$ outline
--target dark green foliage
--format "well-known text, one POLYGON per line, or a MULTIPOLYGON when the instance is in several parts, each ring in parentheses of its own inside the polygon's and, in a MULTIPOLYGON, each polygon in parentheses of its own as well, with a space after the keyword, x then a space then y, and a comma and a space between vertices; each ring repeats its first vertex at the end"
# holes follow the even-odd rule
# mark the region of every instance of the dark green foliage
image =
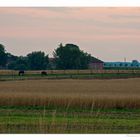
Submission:
POLYGON ((78 46, 73 44, 66 44, 64 47, 61 42, 58 48, 54 51, 54 55, 53 53, 54 58, 48 58, 48 55, 45 55, 45 53, 41 51, 33 52, 30 53, 26 56, 15 56, 9 53, 5 53, 5 50, 3 45, 0 45, 0 68, 5 69, 22 70, 44 70, 64 69, 62 70, 71 69, 88 69, 89 67, 89 63, 91 62, 92 58, 90 54, 83 52, 85 51, 80 50, 78 46))
POLYGON ((37 70, 46 69, 47 67, 48 61, 48 57, 47 55, 46 57, 44 52, 33 52, 24 57, 22 56, 16 57, 18 56, 14 56, 10 54, 8 54, 8 69, 21 70, 37 70))
POLYGON ((48 61, 49 63, 48 55, 45 55, 45 53, 40 51, 38 52, 33 52, 27 55, 27 59, 29 64, 29 69, 34 70, 38 70, 47 69, 48 61))
POLYGON ((22 56, 18 57, 14 60, 16 61, 11 61, 11 63, 9 63, 8 67, 9 69, 20 70, 28 70, 29 69, 28 60, 27 62, 27 57, 23 57, 22 56))
POLYGON ((0 67, 2 67, 6 66, 7 60, 7 55, 5 51, 5 47, 1 44, 0 45, 0 67))
POLYGON ((54 55, 54 56, 56 60, 56 65, 58 69, 87 69, 88 67, 89 62, 91 58, 91 56, 89 54, 85 53, 84 52, 80 50, 78 46, 73 44, 66 44, 64 47, 61 43, 58 48, 55 50, 54 55))
POLYGON ((8 60, 8 63, 10 63, 14 61, 17 61, 18 57, 19 56, 15 56, 10 53, 7 53, 8 58, 7 62, 8 60))

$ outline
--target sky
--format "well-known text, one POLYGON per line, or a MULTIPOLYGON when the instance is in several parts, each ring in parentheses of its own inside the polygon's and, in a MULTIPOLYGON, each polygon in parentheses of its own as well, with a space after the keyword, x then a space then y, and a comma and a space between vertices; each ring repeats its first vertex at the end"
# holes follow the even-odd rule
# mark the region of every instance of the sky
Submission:
POLYGON ((53 51, 57 48, 60 43, 66 44, 71 43, 78 45, 80 49, 91 54, 91 55, 96 57, 104 61, 125 61, 123 60, 130 61, 136 59, 140 62, 140 8, 102 8, 97 7, 87 8, 70 7, 65 8, 60 7, 54 8, 49 7, 47 8, 0 8, 0 44, 4 45, 7 52, 20 56, 20 55, 24 56, 33 51, 43 51, 51 57, 52 57, 53 51))

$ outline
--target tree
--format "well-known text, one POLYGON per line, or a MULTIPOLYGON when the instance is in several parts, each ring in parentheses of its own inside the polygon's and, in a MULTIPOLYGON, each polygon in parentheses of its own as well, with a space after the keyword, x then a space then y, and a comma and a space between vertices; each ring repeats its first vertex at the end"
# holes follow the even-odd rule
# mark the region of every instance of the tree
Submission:
POLYGON ((38 70, 47 69, 48 61, 49 63, 48 55, 45 55, 45 53, 40 51, 36 52, 29 53, 27 56, 27 58, 29 65, 29 69, 34 70, 38 70))
POLYGON ((28 60, 27 62, 27 57, 22 57, 24 56, 17 57, 14 56, 10 57, 11 59, 10 63, 9 61, 8 67, 9 69, 20 70, 28 70, 29 69, 28 60), (12 61, 13 58, 15 60, 12 61))
POLYGON ((7 55, 5 51, 5 47, 1 44, 0 45, 0 67, 2 67, 6 66, 7 60, 7 55))
POLYGON ((7 62, 9 63, 17 60, 19 57, 11 54, 12 53, 7 53, 7 62))
POLYGON ((56 50, 55 49, 54 56, 56 60, 56 65, 58 69, 84 69, 88 68, 89 61, 91 57, 89 54, 85 53, 84 52, 80 50, 78 46, 73 44, 67 44, 64 46, 63 47, 62 42, 56 50))
POLYGON ((80 69, 88 69, 89 65, 89 61, 90 62, 92 58, 90 54, 86 53, 85 53, 82 51, 80 58, 80 63, 81 61, 80 65, 80 69))

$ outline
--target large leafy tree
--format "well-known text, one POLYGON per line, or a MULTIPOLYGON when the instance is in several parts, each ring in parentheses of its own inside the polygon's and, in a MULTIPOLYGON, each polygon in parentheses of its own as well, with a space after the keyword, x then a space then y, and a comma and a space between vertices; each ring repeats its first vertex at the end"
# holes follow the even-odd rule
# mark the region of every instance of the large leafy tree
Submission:
POLYGON ((29 65, 29 69, 34 70, 38 70, 47 69, 48 61, 49 63, 48 55, 45 55, 45 53, 40 51, 36 52, 29 53, 27 56, 27 58, 29 65))
POLYGON ((63 44, 60 44, 58 48, 55 50, 54 55, 54 56, 56 60, 56 65, 58 69, 84 69, 88 68, 88 66, 91 56, 89 54, 85 53, 84 52, 80 50, 78 46, 73 44, 66 44, 64 47, 63 44))
POLYGON ((7 53, 5 52, 5 48, 1 43, 0 46, 0 67, 2 67, 6 66, 7 60, 7 53))
POLYGON ((8 69, 9 67, 9 69, 20 70, 28 70, 29 69, 28 60, 27 62, 27 57, 23 57, 23 56, 18 57, 11 55, 9 59, 8 69))

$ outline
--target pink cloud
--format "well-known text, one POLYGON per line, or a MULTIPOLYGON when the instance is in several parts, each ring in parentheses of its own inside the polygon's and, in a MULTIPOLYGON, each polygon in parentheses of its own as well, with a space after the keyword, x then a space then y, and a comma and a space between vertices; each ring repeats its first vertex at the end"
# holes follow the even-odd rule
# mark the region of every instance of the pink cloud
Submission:
MULTIPOLYGON (((0 34, 0 38, 7 41, 16 40, 23 40, 28 42, 41 41, 47 42, 48 40, 50 46, 54 46, 54 42, 60 41, 65 42, 72 41, 80 43, 81 42, 90 47, 94 46, 94 42, 98 42, 104 46, 105 46, 104 42, 111 42, 115 44, 118 44, 123 41, 128 42, 134 43, 135 42, 140 43, 140 8, 0 8, 0 31, 3 34, 0 34)), ((15 41, 15 47, 17 47, 15 41)))

